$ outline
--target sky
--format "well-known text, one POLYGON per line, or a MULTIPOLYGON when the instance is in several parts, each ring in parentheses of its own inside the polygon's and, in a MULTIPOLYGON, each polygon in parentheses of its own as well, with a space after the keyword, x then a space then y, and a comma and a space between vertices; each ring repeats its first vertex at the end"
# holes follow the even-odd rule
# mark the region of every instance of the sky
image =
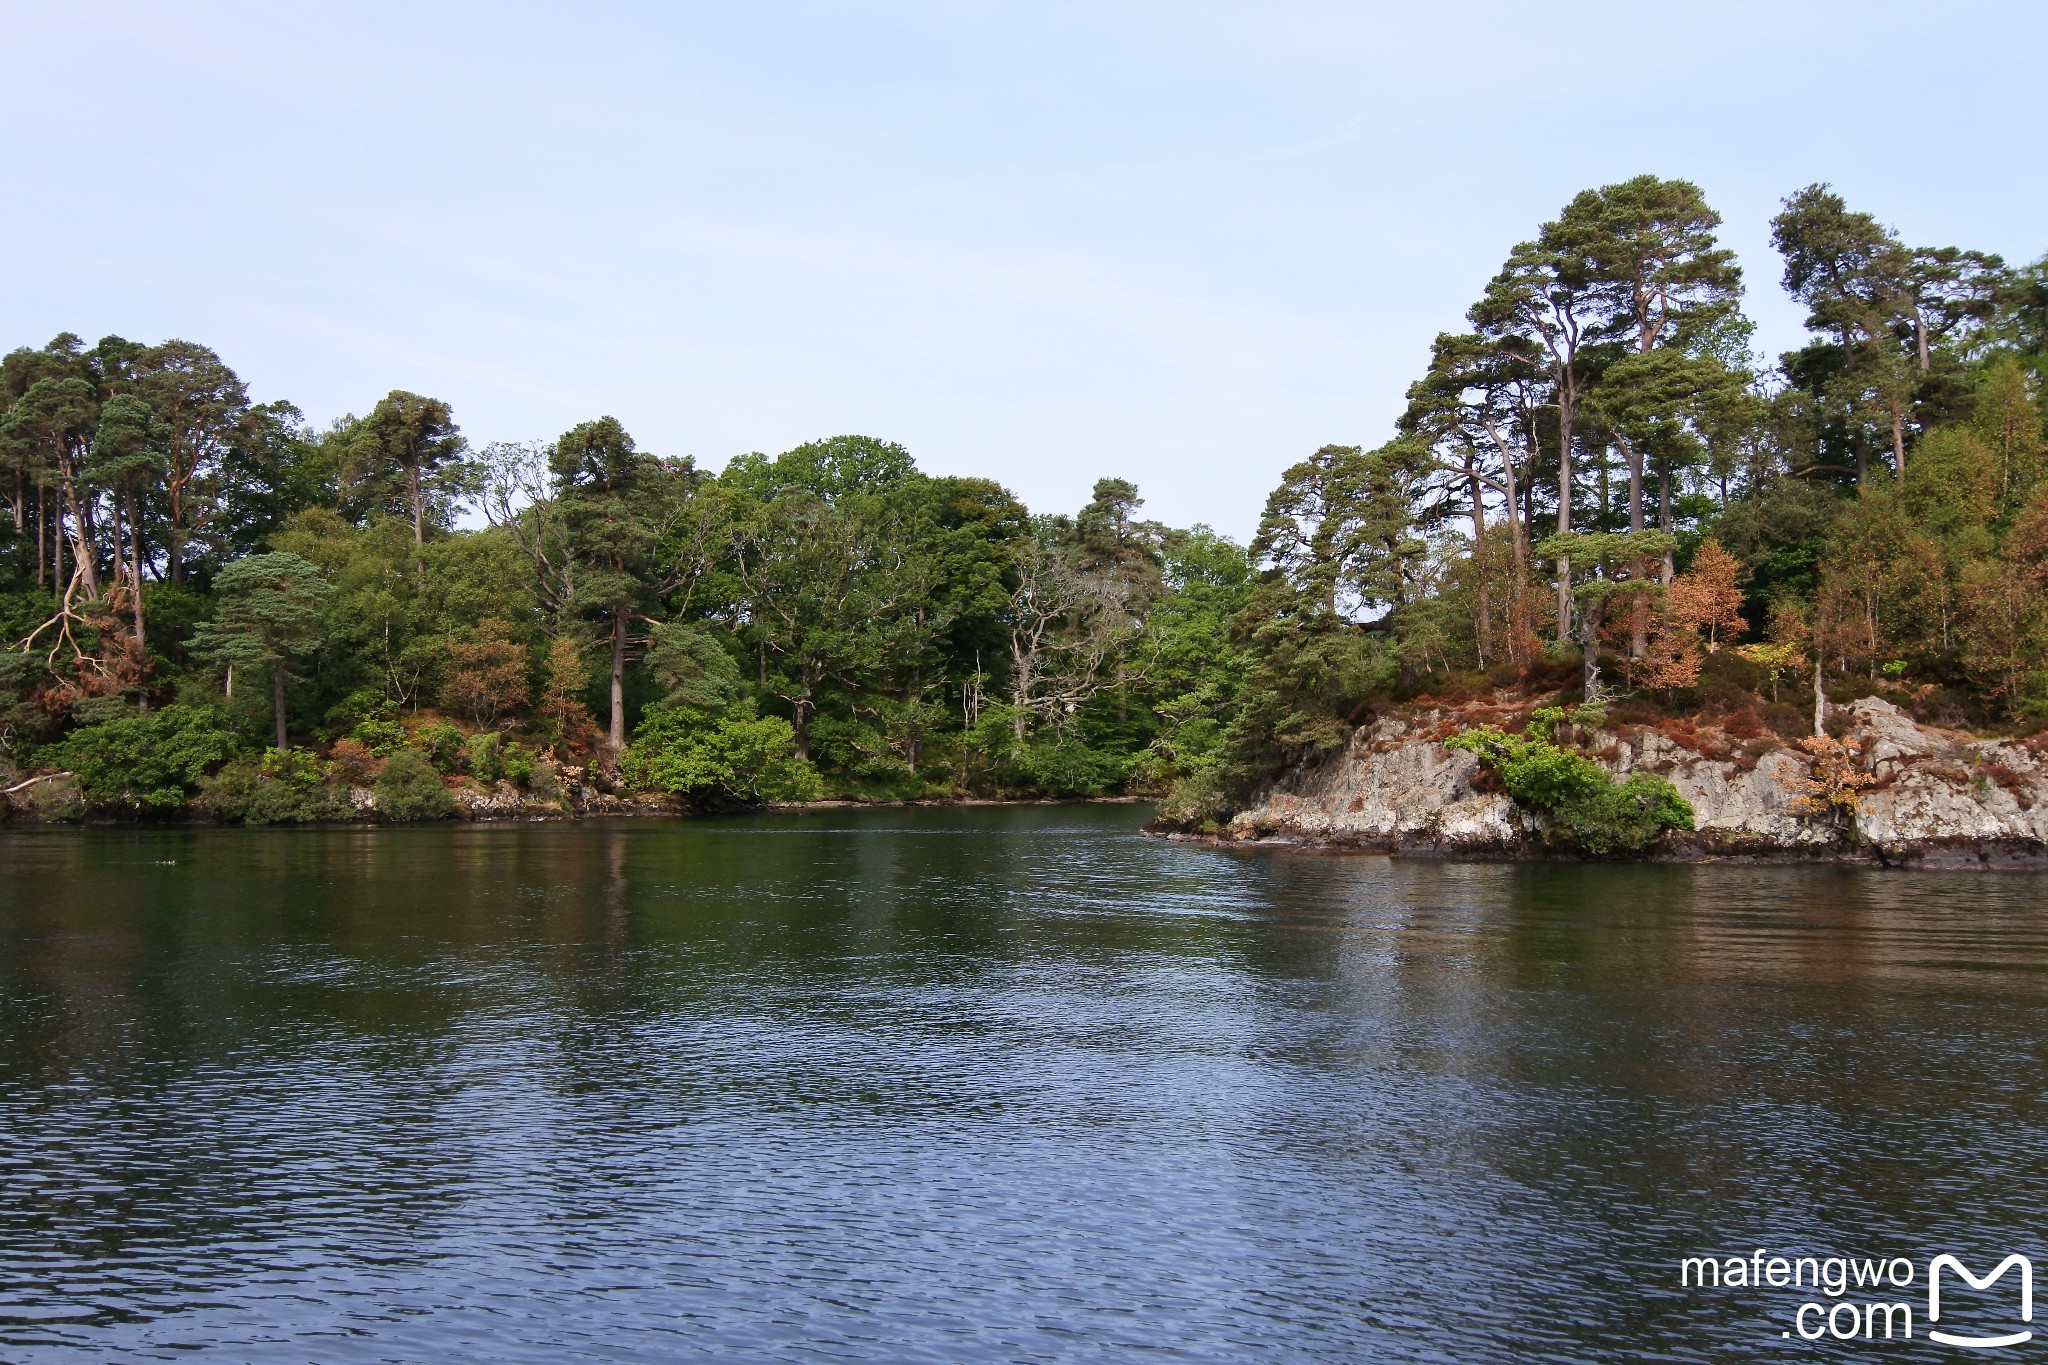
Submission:
POLYGON ((59 332, 205 342, 237 369, 259 401, 288 398, 319 426, 398 387, 447 399, 471 441, 546 440, 579 421, 611 413, 649 450, 717 467, 734 454, 850 432, 900 441, 927 471, 998 478, 1037 511, 1075 511, 1103 475, 1135 480, 1153 518, 1248 537, 1282 470, 1324 444, 1384 441, 1437 331, 1452 330, 1507 252, 1580 190, 1647 172, 1700 184, 1745 268, 1762 352, 1797 344, 1802 314, 1780 293, 1767 222, 1785 194, 1820 179, 1918 245, 1965 245, 2031 261, 2048 251, 2048 178, 2041 173, 2048 5, 1979 3, 1555 4, 1079 3, 379 4, 0 3, 0 107, 10 133, 0 157, 0 346, 40 345, 59 332))

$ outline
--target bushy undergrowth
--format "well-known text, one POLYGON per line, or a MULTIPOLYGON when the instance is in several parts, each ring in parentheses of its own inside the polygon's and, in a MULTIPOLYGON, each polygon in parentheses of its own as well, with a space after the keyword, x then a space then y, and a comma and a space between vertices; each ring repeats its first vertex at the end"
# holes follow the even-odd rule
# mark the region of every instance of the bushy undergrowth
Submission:
POLYGON ((751 706, 737 706, 721 714, 688 705, 650 707, 619 764, 623 776, 638 789, 664 791, 702 801, 814 800, 821 787, 811 764, 795 757, 793 728, 781 718, 755 716, 751 706))
POLYGON ((134 715, 81 728, 42 752, 45 761, 74 773, 79 791, 91 805, 143 811, 165 811, 183 808, 205 778, 237 753, 242 743, 226 716, 213 709, 172 705, 154 713, 134 715))
POLYGON ((1525 736, 1513 736, 1491 725, 1465 731, 1445 741, 1448 748, 1470 752, 1499 778, 1515 801, 1542 816, 1548 839, 1560 846, 1595 858, 1640 856, 1651 850, 1669 830, 1694 828, 1694 811, 1667 779, 1639 771, 1622 782, 1587 757, 1557 745, 1552 738, 1554 726, 1568 716, 1562 708, 1541 708, 1532 715, 1525 736))
POLYGON ((198 802, 217 818, 255 825, 302 823, 349 819, 353 813, 344 789, 329 782, 325 767, 314 754, 302 749, 280 751, 272 749, 257 758, 242 758, 229 763, 202 785, 198 802))
POLYGON ((379 814, 390 821, 419 821, 453 818, 458 812, 457 806, 428 757, 418 749, 406 748, 393 754, 377 777, 373 786, 379 814))

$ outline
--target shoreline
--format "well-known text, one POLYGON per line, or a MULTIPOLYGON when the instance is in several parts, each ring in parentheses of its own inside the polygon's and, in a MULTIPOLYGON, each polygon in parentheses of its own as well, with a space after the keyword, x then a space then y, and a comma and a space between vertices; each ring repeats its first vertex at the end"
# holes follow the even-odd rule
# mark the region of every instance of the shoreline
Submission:
POLYGON ((1157 796, 1119 795, 1091 797, 982 797, 881 799, 831 798, 808 802, 764 803, 760 806, 704 810, 685 808, 670 797, 631 801, 608 797, 579 809, 533 802, 509 809, 495 801, 481 803, 452 818, 412 821, 379 819, 369 812, 357 819, 257 824, 209 818, 185 812, 148 817, 139 813, 122 816, 97 811, 74 817, 41 815, 31 808, 0 812, 0 831, 12 829, 350 829, 528 823, 552 823, 618 819, 685 822, 744 816, 858 809, 1089 805, 1142 805, 1156 802, 1157 796))
POLYGON ((1646 856, 1628 859, 1600 859, 1526 844, 1449 846, 1425 841, 1332 838, 1270 834, 1241 837, 1161 827, 1155 822, 1143 831, 1149 837, 1226 852, 1261 853, 1312 857, 1382 857, 1425 861, 1603 866, 1655 865, 1662 866, 1828 866, 1897 871, 2048 872, 2048 844, 2019 840, 1962 841, 1899 850, 1853 845, 1753 846, 1719 847, 1695 838, 1680 838, 1646 856))

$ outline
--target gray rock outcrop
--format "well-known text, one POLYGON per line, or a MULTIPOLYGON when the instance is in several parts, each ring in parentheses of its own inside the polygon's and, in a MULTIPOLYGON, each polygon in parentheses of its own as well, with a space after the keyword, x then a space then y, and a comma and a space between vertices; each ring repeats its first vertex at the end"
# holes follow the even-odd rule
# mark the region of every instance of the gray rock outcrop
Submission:
MULTIPOLYGON (((1580 748, 1620 778, 1641 770, 1664 776, 1695 809, 1696 831, 1667 836, 1661 857, 1805 858, 1939 866, 2048 866, 2048 756, 2041 741, 1983 741, 1923 727, 1884 699, 1864 698, 1837 710, 1855 766, 1867 782, 1848 817, 1816 812, 1803 798, 1813 766, 1807 753, 1772 735, 1740 739, 1710 727, 1619 727, 1584 737, 1580 748)), ((1448 749, 1442 741, 1473 722, 1443 709, 1385 715, 1358 729, 1346 746, 1287 772, 1232 822, 1226 838, 1413 853, 1505 857, 1534 853, 1540 842, 1540 823, 1484 777, 1474 755, 1448 749)))

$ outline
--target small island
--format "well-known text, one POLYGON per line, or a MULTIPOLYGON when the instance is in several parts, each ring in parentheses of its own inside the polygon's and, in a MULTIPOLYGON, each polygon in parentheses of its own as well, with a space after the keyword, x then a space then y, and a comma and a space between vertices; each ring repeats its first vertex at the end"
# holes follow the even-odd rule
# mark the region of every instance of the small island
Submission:
POLYGON ((797 803, 1142 797, 1160 802, 1158 831, 1229 844, 1285 842, 1486 856, 1851 858, 1881 863, 2032 867, 2048 841, 2048 451, 2041 386, 2048 355, 2048 266, 1904 240, 1821 184, 1796 191, 1771 223, 1785 288, 1809 313, 1810 342, 1771 361, 1750 351, 1742 274, 1697 186, 1644 175, 1581 193, 1510 254, 1457 328, 1437 336, 1384 442, 1326 445, 1284 472, 1249 543, 1145 520, 1137 487, 1107 476, 1075 513, 1033 513, 993 479, 928 474, 895 442, 845 435, 707 467, 641 449, 620 420, 600 415, 546 441, 471 443, 446 402, 401 389, 321 428, 284 400, 257 401, 223 358, 201 344, 60 337, 1 361, 0 790, 12 820, 291 823, 707 812, 797 803))

